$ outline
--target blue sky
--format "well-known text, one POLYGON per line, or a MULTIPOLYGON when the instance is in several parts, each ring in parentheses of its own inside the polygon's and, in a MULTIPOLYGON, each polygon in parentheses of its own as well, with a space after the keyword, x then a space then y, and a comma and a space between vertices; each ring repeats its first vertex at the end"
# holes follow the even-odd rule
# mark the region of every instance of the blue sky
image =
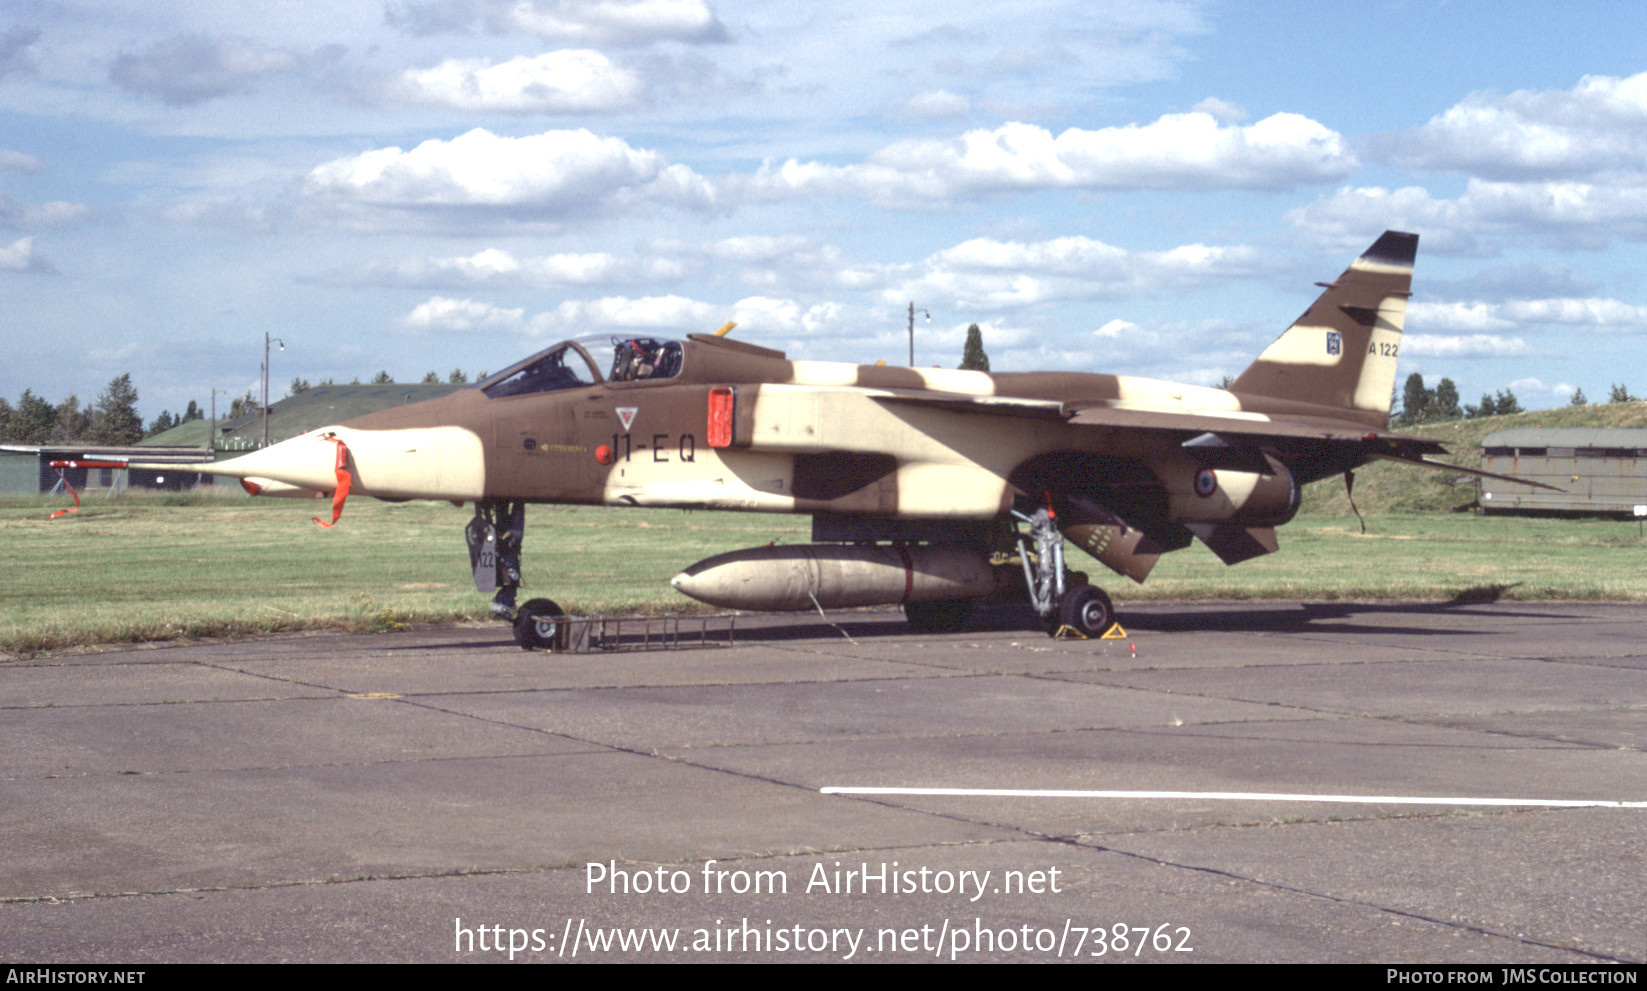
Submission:
POLYGON ((1576 387, 1600 401, 1615 381, 1647 394, 1647 283, 1647 9, 1631 4, 1135 2, 1061 3, 716 2, 712 0, 404 0, 277 4, 195 0, 12 1, 0 9, 0 395, 93 398, 114 375, 131 372, 145 416, 257 387, 263 334, 284 340, 270 373, 278 395, 290 381, 494 370, 559 338, 589 333, 683 334, 738 320, 736 335, 811 359, 902 362, 909 302, 933 316, 918 325, 917 362, 954 366, 967 324, 980 323, 996 370, 1069 369, 1120 372, 1209 384, 1240 371, 1350 259, 1388 227, 1422 235, 1401 373, 1454 378, 1466 400, 1510 386, 1529 408, 1565 404, 1576 387))

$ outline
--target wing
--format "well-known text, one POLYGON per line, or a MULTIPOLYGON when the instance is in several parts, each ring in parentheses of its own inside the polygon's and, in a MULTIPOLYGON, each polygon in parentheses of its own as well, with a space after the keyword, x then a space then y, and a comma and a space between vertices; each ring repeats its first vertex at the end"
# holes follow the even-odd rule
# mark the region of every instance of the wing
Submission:
POLYGON ((879 401, 991 415, 1060 420, 1072 426, 1147 431, 1178 436, 1181 448, 1209 466, 1264 471, 1263 453, 1337 451, 1353 460, 1351 468, 1379 459, 1423 468, 1450 471, 1561 491, 1544 483, 1426 458, 1450 453, 1443 444, 1428 438, 1370 429, 1364 424, 1327 417, 1305 415, 1280 417, 1256 412, 1203 410, 1186 412, 1116 406, 1081 406, 1054 401, 998 396, 974 397, 906 390, 878 390, 874 395, 879 401))

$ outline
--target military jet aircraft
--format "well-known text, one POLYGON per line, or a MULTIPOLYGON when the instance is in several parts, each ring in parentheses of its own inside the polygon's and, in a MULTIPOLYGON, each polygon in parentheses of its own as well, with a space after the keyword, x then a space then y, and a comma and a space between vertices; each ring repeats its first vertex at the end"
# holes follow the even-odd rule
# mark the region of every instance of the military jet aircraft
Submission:
POLYGON ((962 629, 978 600, 1026 595, 1051 630, 1098 636, 1115 622, 1109 596, 1064 562, 1066 539, 1118 574, 1142 583, 1160 556, 1199 539, 1228 565, 1277 550, 1275 530, 1298 511, 1301 486, 1383 459, 1485 474, 1425 459, 1445 450, 1433 441, 1389 433, 1389 411, 1418 236, 1387 231, 1228 387, 1215 389, 1126 376, 1069 372, 999 373, 809 362, 720 334, 674 340, 632 337, 571 339, 529 357, 465 390, 323 428, 211 467, 259 495, 332 496, 334 524, 350 494, 392 499, 443 499, 475 507, 466 533, 477 583, 526 649, 555 647, 565 626, 560 608, 542 597, 516 607, 524 503, 591 504, 811 514, 814 543, 733 551, 690 566, 671 582, 683 594, 727 608, 782 610, 900 603, 915 628, 962 629))

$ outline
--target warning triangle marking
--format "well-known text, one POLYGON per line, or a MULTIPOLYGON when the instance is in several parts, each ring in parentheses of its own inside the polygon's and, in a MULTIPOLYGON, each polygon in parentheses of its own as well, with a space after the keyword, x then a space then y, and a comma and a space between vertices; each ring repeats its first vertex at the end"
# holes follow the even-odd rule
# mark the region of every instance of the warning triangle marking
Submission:
POLYGON ((618 407, 616 411, 624 429, 626 432, 630 430, 634 419, 638 412, 638 407, 618 407))

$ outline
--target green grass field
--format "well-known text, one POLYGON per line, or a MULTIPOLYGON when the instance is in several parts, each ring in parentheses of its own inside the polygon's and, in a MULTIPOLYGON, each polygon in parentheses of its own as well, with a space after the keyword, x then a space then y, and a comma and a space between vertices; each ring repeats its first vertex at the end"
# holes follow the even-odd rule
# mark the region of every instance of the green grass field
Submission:
MULTIPOLYGON (((50 521, 42 503, 0 505, 0 649, 25 653, 75 644, 142 641, 318 628, 389 629, 400 624, 484 618, 488 599, 473 590, 462 532, 471 512, 443 503, 351 500, 338 527, 323 531, 308 519, 330 505, 321 501, 252 499, 237 495, 196 500, 134 497, 106 503, 88 502, 80 513, 50 521)), ((807 518, 533 506, 528 513, 524 591, 554 598, 569 610, 584 612, 696 606, 667 588, 666 579, 685 565, 719 551, 774 540, 805 540, 807 518)))
MULTIPOLYGON (((308 521, 326 502, 246 498, 237 493, 199 498, 132 496, 109 502, 89 500, 80 513, 47 521, 59 501, 0 502, 0 650, 16 655, 100 642, 139 642, 305 629, 383 630, 407 623, 483 619, 488 599, 472 589, 462 531, 471 511, 442 503, 351 500, 338 528, 324 531, 308 521)), ((1146 585, 1135 585, 1072 550, 1070 562, 1110 590, 1118 605, 1148 599, 1445 599, 1466 598, 1647 600, 1647 546, 1633 521, 1484 518, 1467 513, 1379 513, 1357 494, 1368 526, 1319 505, 1281 530, 1281 552, 1228 569, 1198 544, 1164 558, 1146 585)), ((807 542, 809 518, 755 514, 533 506, 528 511, 523 597, 548 596, 575 613, 702 608, 671 590, 666 580, 683 567, 711 554, 771 542, 807 542)))

